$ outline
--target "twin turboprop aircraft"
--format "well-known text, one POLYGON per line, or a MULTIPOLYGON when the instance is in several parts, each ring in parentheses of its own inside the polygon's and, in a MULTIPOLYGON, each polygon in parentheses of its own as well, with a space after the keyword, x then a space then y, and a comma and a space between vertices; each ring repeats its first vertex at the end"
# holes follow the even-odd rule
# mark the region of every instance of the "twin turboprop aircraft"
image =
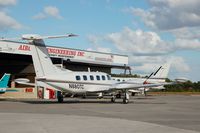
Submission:
MULTIPOLYGON (((66 37, 72 37, 76 35, 71 34, 59 36, 49 36, 31 35, 27 34, 29 35, 22 35, 22 40, 26 40, 31 44, 31 48, 33 63, 35 68, 36 76, 35 80, 35 84, 31 83, 28 83, 28 80, 24 79, 16 79, 16 83, 22 84, 33 85, 37 87, 40 86, 45 88, 50 87, 60 92, 62 93, 60 94, 66 93, 77 94, 81 94, 83 95, 89 93, 112 93, 111 102, 115 102, 115 98, 116 98, 115 92, 120 91, 122 92, 124 96, 123 99, 123 103, 127 104, 129 101, 129 96, 128 91, 132 89, 142 88, 146 88, 161 86, 165 85, 174 84, 174 82, 170 83, 166 83, 146 84, 136 84, 129 82, 119 82, 112 80, 111 81, 111 76, 106 73, 102 72, 76 72, 65 69, 60 69, 53 65, 44 42, 43 39, 61 38, 66 37)), ((63 95, 60 95, 56 98, 58 98, 58 102, 63 102, 63 95)))
MULTIPOLYGON (((142 84, 147 84, 160 83, 164 83, 166 79, 168 76, 169 71, 171 63, 172 62, 167 62, 167 63, 160 66, 156 71, 151 73, 147 78, 141 78, 125 77, 112 77, 112 79, 117 81, 119 82, 124 81, 133 83, 137 84, 135 83, 142 84)), ((133 95, 134 97, 135 93, 141 93, 146 95, 146 91, 148 91, 151 89, 149 88, 139 88, 136 90, 137 89, 130 90, 128 91, 132 93, 132 97, 133 95)), ((153 89, 159 89, 157 90, 165 89, 164 86, 159 86, 157 87, 153 87, 153 89)))

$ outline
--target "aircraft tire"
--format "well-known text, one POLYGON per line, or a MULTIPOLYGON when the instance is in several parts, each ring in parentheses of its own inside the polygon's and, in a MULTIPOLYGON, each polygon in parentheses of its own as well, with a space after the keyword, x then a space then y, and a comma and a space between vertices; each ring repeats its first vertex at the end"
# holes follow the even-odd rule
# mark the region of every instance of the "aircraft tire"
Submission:
POLYGON ((119 93, 116 95, 117 96, 115 97, 120 99, 121 98, 121 94, 119 93))
POLYGON ((85 99, 86 99, 86 95, 83 95, 82 98, 85 99))
POLYGON ((63 96, 62 95, 58 97, 58 101, 59 103, 63 103, 63 96))
POLYGON ((129 102, 129 100, 125 98, 124 97, 123 102, 124 104, 128 104, 129 102))
POLYGON ((112 97, 111 100, 112 103, 114 103, 116 98, 114 97, 112 97))
POLYGON ((131 95, 134 96, 135 96, 135 92, 132 92, 131 95))

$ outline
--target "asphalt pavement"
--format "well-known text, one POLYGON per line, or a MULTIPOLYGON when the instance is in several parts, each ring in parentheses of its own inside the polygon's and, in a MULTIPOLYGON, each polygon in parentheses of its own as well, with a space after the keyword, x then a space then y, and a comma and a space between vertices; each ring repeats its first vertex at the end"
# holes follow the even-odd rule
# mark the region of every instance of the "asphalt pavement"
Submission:
POLYGON ((149 97, 140 96, 132 97, 129 104, 122 104, 122 100, 117 100, 116 103, 111 103, 109 98, 101 99, 90 98, 86 99, 72 98, 66 98, 64 103, 59 103, 55 100, 23 99, 0 99, 0 133, 38 133, 74 132, 73 133, 79 132, 94 133, 111 133, 118 132, 131 133, 135 132, 140 133, 167 133, 171 132, 182 133, 193 133, 200 132, 200 96, 195 96, 172 95, 168 96, 147 96, 149 97))

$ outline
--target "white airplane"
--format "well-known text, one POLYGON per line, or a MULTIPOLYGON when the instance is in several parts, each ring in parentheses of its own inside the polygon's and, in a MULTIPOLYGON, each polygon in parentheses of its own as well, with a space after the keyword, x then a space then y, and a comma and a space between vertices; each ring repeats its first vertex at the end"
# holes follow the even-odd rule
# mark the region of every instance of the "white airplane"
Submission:
MULTIPOLYGON (((59 102, 63 102, 63 96, 62 94, 66 93, 77 94, 98 93, 102 92, 103 93, 111 93, 113 94, 111 100, 113 102, 115 102, 115 93, 116 91, 120 91, 124 93, 123 103, 127 104, 129 101, 129 97, 128 90, 146 87, 155 87, 164 85, 175 84, 175 82, 168 83, 146 84, 137 84, 125 82, 119 82, 112 80, 111 81, 111 76, 106 73, 102 72, 76 72, 68 70, 60 69, 53 65, 44 42, 43 39, 59 38, 64 37, 71 37, 75 35, 71 34, 59 36, 45 36, 43 37, 39 35, 33 35, 30 34, 26 35, 22 35, 21 39, 26 40, 32 45, 31 49, 33 62, 35 69, 36 74, 35 83, 29 83, 29 79, 16 79, 15 81, 20 84, 32 85, 37 87, 40 86, 46 88, 46 87, 50 87, 62 93, 57 97, 59 102)), ((1 39, 4 40, 9 40, 7 39, 1 39)))
MULTIPOLYGON (((170 67, 171 62, 169 62, 159 67, 156 71, 152 73, 146 78, 138 78, 122 77, 112 77, 112 79, 117 81, 120 82, 126 81, 127 82, 131 82, 137 84, 137 83, 140 84, 149 84, 160 83, 164 83, 168 75, 170 67)), ((141 93, 141 92, 145 94, 147 93, 145 92, 150 90, 150 88, 139 88, 136 90, 137 89, 130 90, 128 91, 132 93, 132 95, 135 95, 135 93, 141 93)), ((152 87, 153 89, 157 89, 162 90, 160 89, 165 89, 164 86, 160 86, 156 87, 152 87)))

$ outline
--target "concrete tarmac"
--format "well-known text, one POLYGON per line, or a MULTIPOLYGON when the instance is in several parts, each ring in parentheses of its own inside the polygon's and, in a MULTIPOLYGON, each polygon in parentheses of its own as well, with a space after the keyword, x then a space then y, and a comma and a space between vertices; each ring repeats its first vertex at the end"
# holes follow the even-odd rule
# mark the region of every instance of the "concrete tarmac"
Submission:
POLYGON ((0 133, 28 133, 46 133, 69 132, 106 133, 120 132, 129 133, 137 132, 138 133, 165 133, 169 132, 184 133, 195 133, 200 132, 200 96, 150 96, 146 97, 140 96, 132 97, 129 104, 122 104, 122 100, 117 100, 116 103, 110 103, 110 99, 70 99, 65 99, 65 102, 61 104, 56 102, 55 100, 19 100, 0 99, 0 133))

